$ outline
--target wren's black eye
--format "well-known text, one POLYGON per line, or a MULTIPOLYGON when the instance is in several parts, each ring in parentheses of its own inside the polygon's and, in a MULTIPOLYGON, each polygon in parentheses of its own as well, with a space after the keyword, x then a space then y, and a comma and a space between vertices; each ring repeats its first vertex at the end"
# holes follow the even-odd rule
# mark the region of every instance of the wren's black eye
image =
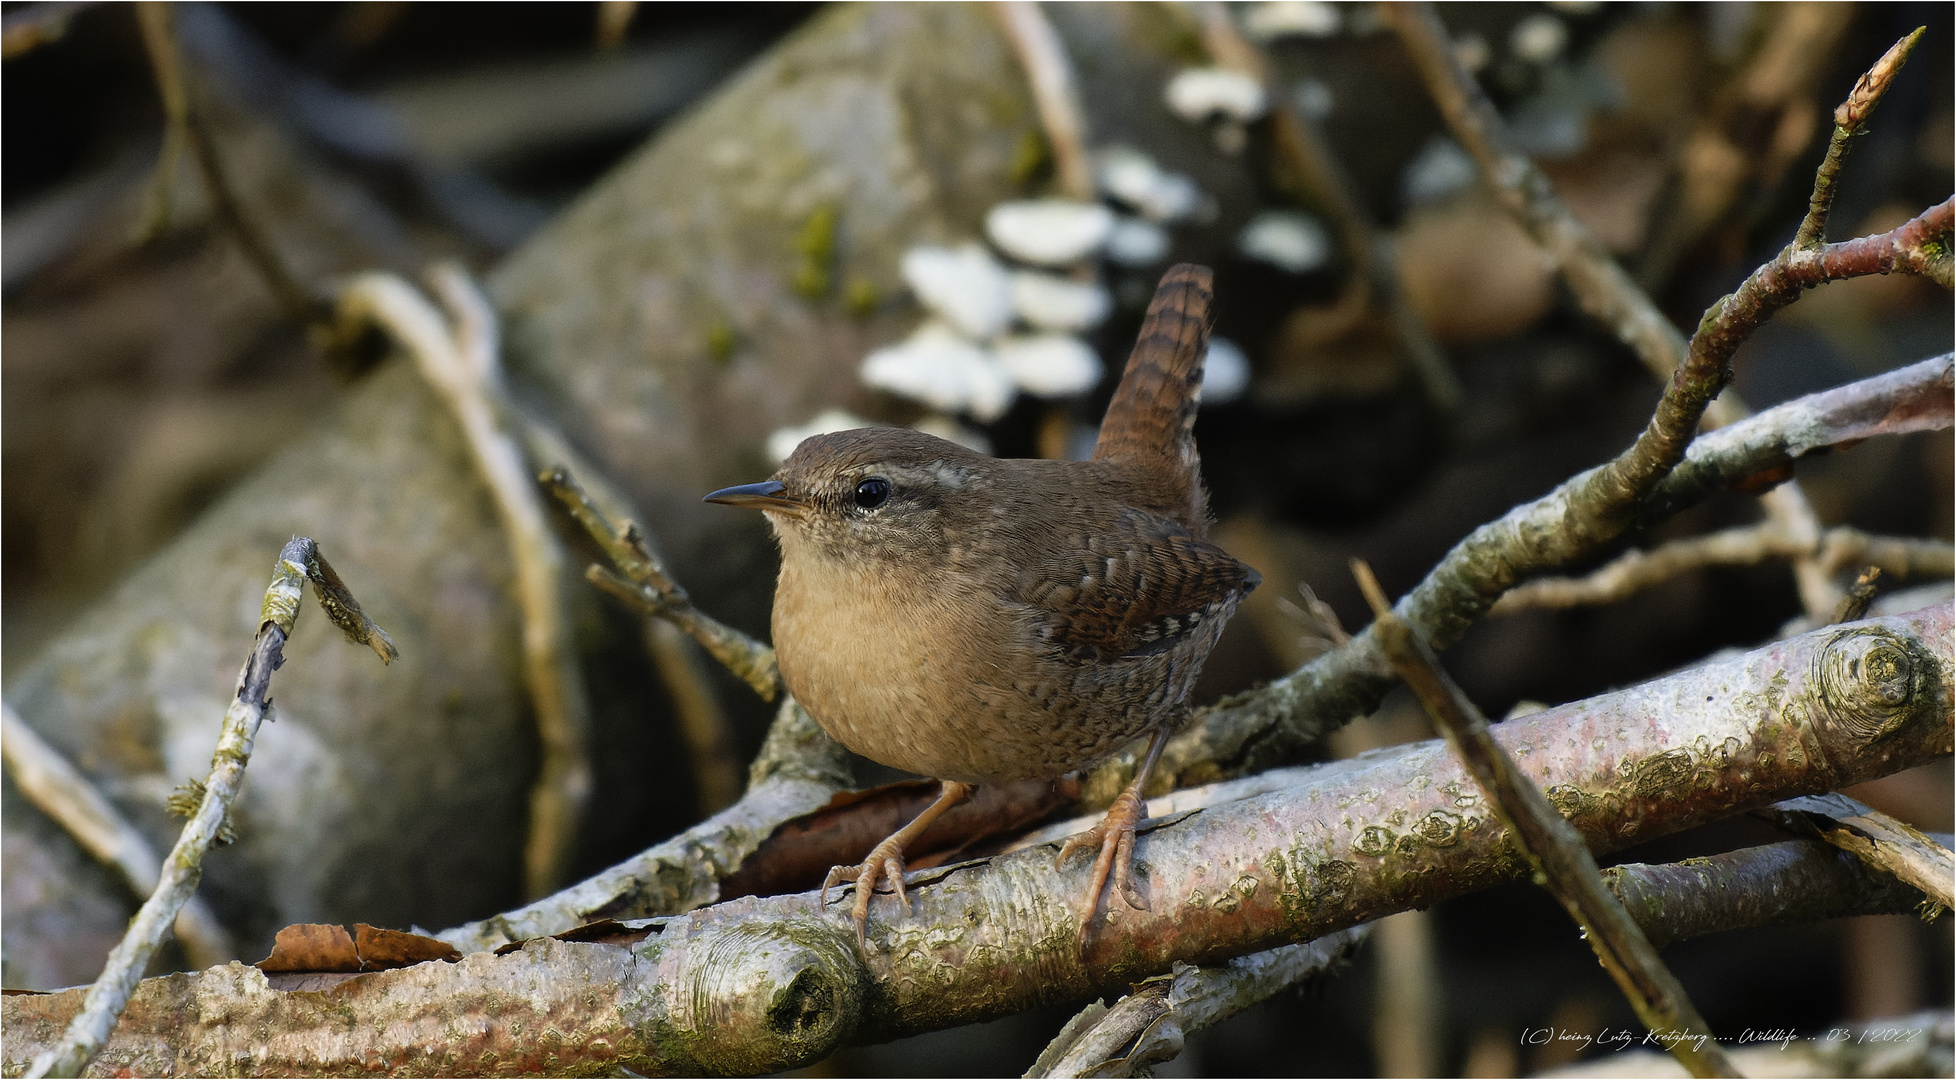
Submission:
POLYGON ((872 476, 861 481, 856 488, 854 498, 857 506, 866 510, 876 509, 887 501, 891 493, 891 483, 885 478, 872 476))

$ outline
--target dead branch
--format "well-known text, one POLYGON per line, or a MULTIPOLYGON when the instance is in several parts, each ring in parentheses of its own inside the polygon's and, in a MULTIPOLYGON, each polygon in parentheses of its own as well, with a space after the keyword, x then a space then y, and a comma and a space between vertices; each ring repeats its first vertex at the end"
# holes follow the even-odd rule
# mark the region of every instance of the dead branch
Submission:
POLYGON ((492 494, 509 546, 524 623, 522 646, 526 678, 537 720, 542 761, 531 799, 530 828, 524 855, 525 889, 532 898, 547 895, 560 880, 592 782, 586 742, 590 713, 562 595, 564 556, 518 446, 501 380, 498 336, 493 312, 461 268, 445 264, 431 272, 431 281, 449 312, 446 318, 420 292, 395 275, 374 272, 357 277, 342 293, 339 308, 340 333, 348 338, 367 323, 378 325, 400 343, 461 426, 478 471, 492 494))
POLYGON ((1353 570, 1375 615, 1381 643, 1394 667, 1418 697, 1453 752, 1465 766, 1528 863, 1535 876, 1562 903, 1643 1024, 1695 1076, 1737 1076, 1719 1044, 1706 1038, 1712 1030, 1635 921, 1605 886, 1594 858, 1581 836, 1495 742, 1486 719, 1444 671, 1434 653, 1409 625, 1394 615, 1368 566, 1354 559, 1353 570))
MULTIPOLYGON (((134 895, 146 898, 154 892, 160 880, 161 863, 146 838, 131 825, 79 770, 19 717, 10 705, 0 707, 0 752, 12 778, 29 801, 60 825, 90 855, 117 870, 134 895)), ((190 895, 171 924, 187 960, 196 968, 210 967, 238 957, 229 934, 201 899, 190 895)))
POLYGON ((1920 893, 1881 873, 1871 871, 1860 861, 1819 841, 1803 840, 1752 847, 1674 864, 1622 864, 1602 870, 1605 882, 1658 948, 1691 937, 1749 927, 1819 921, 1848 915, 1910 913, 1920 905, 1920 893))
POLYGON ((1071 64, 1061 41, 1035 0, 1005 0, 993 9, 1027 78, 1054 163, 1055 178, 1061 191, 1070 199, 1090 203, 1097 198, 1088 151, 1087 124, 1071 64))
POLYGON ((1956 907, 1956 857, 1948 848, 1913 827, 1837 792, 1788 800, 1759 813, 1763 816, 1799 831, 1817 834, 1823 841, 1854 855, 1870 866, 1919 889, 1945 911, 1956 907))
POLYGON ((75 991, 78 1007, 56 1041, 34 1055, 23 1074, 32 1077, 80 1075, 110 1038, 148 961, 201 880, 203 856, 221 836, 244 777, 259 726, 270 709, 268 694, 272 673, 283 664, 283 649, 299 613, 304 585, 309 579, 330 619, 353 639, 373 646, 385 663, 394 658, 392 643, 368 619, 310 538, 294 537, 281 550, 263 601, 255 644, 240 673, 233 700, 227 708, 208 777, 196 789, 196 807, 161 870, 154 888, 133 919, 123 938, 110 953, 100 978, 85 991, 75 991))
POLYGON ((1291 987, 1340 966, 1364 943, 1373 925, 1369 923, 1328 934, 1316 940, 1241 957, 1207 968, 1178 963, 1169 974, 1146 980, 1110 1008, 1098 1001, 1075 1016, 1043 1051, 1025 1077, 1127 1077, 1180 1054, 1187 1034, 1220 1022, 1291 987))
MULTIPOLYGON (((1073 894, 1087 871, 1060 872, 1044 848, 916 874, 909 914, 873 906, 868 951, 858 952, 847 914, 818 911, 811 894, 734 901, 639 928, 635 944, 539 940, 512 952, 357 976, 322 993, 275 992, 257 970, 233 967, 148 981, 97 1069, 136 1072, 500 1074, 519 1071, 766 1072, 817 1060, 845 1042, 875 1041, 1007 1015, 1039 1003, 1089 1000, 1170 968, 1175 961, 1206 964, 1315 938, 1397 911, 1513 880, 1527 871, 1465 771, 1437 740, 1321 766, 1309 783, 1162 823, 1137 839, 1151 911, 1123 911, 1081 952, 1073 894)), ((1503 723, 1495 738, 1597 851, 1608 851, 1803 792, 1827 791, 1947 755, 1952 748, 1952 611, 1942 605, 1909 615, 1826 629, 1628 689, 1503 723)), ((12 1068, 51 1039, 80 1002, 73 993, 0 999, 6 1039, 0 1068, 12 1068)))
POLYGON ((724 666, 748 683, 764 700, 773 701, 779 689, 778 669, 773 648, 697 610, 685 589, 670 577, 635 521, 612 522, 567 470, 553 467, 538 478, 600 546, 616 568, 615 572, 594 565, 586 570, 587 580, 646 614, 668 621, 695 639, 724 666))
POLYGON ((448 930, 436 935, 465 951, 478 951, 563 932, 605 918, 627 919, 675 914, 710 904, 722 897, 722 884, 786 821, 818 810, 851 782, 848 756, 791 698, 784 698, 760 753, 750 770, 748 789, 738 802, 698 825, 595 876, 520 909, 448 930))
MULTIPOLYGON (((1438 648, 1449 645, 1505 591, 1525 577, 1590 556, 1621 530, 1618 515, 1627 511, 1640 526, 1666 518, 1718 491, 1773 481, 1790 474, 1792 462, 1805 453, 1874 436, 1947 428, 1952 417, 1952 356, 1946 355, 1775 407, 1697 439, 1644 496, 1624 493, 1609 471, 1633 458, 1658 430, 1684 421, 1680 411, 1662 403, 1650 431, 1612 464, 1578 475, 1540 499, 1517 507, 1461 540, 1394 609, 1438 648)), ((1166 788, 1259 771, 1282 761, 1346 721, 1374 709, 1393 678, 1368 629, 1281 679, 1197 712, 1190 726, 1168 744, 1159 767, 1166 788)), ((1109 802, 1133 776, 1134 756, 1126 753, 1089 775, 1082 802, 1109 802)), ((1688 390, 1682 376, 1667 388, 1665 401, 1704 400, 1709 386, 1688 390)), ((1743 313, 1736 310, 1711 321, 1714 327, 1743 313)), ((1725 313, 1732 298, 1713 309, 1725 313)), ((1759 316, 1754 300, 1748 315, 1759 316)))
MULTIPOLYGON (((1667 543, 1650 551, 1632 550, 1582 578, 1541 578, 1522 585, 1500 597, 1489 614, 1504 615, 1532 608, 1563 608, 1615 602, 1649 587, 1691 571, 1712 566, 1755 565, 1771 558, 1791 558, 1811 553, 1814 547, 1788 534, 1779 523, 1771 521, 1667 543)), ((1818 563, 1830 575, 1851 564, 1868 563, 1897 576, 1948 575, 1956 571, 1956 548, 1944 541, 1871 535, 1845 526, 1827 530, 1820 537, 1818 563)))

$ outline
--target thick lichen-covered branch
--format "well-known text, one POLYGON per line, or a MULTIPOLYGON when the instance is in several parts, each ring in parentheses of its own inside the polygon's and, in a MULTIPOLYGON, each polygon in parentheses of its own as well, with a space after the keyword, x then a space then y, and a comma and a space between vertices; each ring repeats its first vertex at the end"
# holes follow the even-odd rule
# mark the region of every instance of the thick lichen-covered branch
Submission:
POLYGON ((1732 1076, 1737 1074, 1689 996, 1624 907, 1606 887, 1584 839, 1495 741, 1487 720, 1444 671, 1428 645, 1391 610, 1368 565, 1353 562, 1362 592, 1374 611, 1380 641, 1391 664, 1412 689, 1458 759, 1463 763, 1537 878, 1562 903, 1643 1024, 1694 1076, 1732 1076))
MULTIPOLYGON (((240 673, 233 698, 224 715, 210 773, 199 787, 195 809, 161 868, 154 890, 138 911, 121 941, 110 953, 100 978, 80 996, 79 1007, 57 1040, 35 1054, 26 1076, 79 1076, 109 1038, 149 960, 201 879, 203 857, 224 831, 230 809, 239 792, 260 725, 268 711, 271 674, 283 663, 283 649, 298 616, 305 583, 310 579, 337 626, 373 626, 309 538, 295 537, 282 548, 264 597, 254 646, 240 673)), ((376 645, 384 660, 392 660, 390 641, 385 653, 376 645)))
MULTIPOLYGON (((134 895, 145 898, 153 893, 160 879, 161 862, 145 837, 137 831, 74 765, 45 741, 8 706, 0 707, 0 753, 15 783, 28 800, 54 820, 90 855, 117 870, 134 895)), ((193 894, 175 916, 173 929, 187 959, 195 968, 209 967, 237 957, 229 934, 205 904, 193 894)))
MULTIPOLYGON (((868 950, 859 951, 845 910, 817 910, 812 893, 738 900, 637 927, 615 927, 615 942, 540 940, 508 953, 367 974, 314 994, 273 991, 258 972, 233 967, 148 981, 97 1069, 134 1072, 511 1074, 596 1072, 622 1067, 649 1074, 777 1071, 817 1060, 846 1043, 876 1041, 1008 1015, 1042 1003, 1083 1003, 1185 963, 1204 965, 1317 938, 1385 915, 1517 879, 1527 870, 1465 770, 1437 740, 1320 766, 1302 784, 1163 822, 1136 838, 1148 911, 1122 910, 1081 950, 1076 896, 1088 869, 1056 869, 1048 847, 917 873, 907 913, 883 896, 871 907, 868 950)), ((1939 608, 1822 630, 1645 684, 1500 724, 1495 739, 1599 853, 1787 798, 1863 781, 1949 754, 1952 748, 1951 611, 1939 608)), ((78 1005, 75 994, 0 999, 7 1071, 50 1040, 78 1005)))
MULTIPOLYGON (((1656 948, 1695 937, 1752 927, 1816 922, 1853 915, 1918 913, 1923 910, 1922 893, 1819 840, 1798 840, 1741 849, 1672 864, 1623 863, 1601 870, 1601 879, 1656 948)), ((1300 945, 1287 946, 1208 967, 1178 966, 1171 975, 1149 980, 1111 1007, 1098 1001, 1074 1016, 1025 1076, 1126 1076, 1179 1054, 1181 1037, 1325 971, 1358 945, 1373 924, 1365 924, 1300 945), (1177 997, 1202 1004, 1197 1009, 1178 1003, 1177 997), (1212 1000, 1226 1003, 1226 1011, 1207 1007, 1212 1000)))
POLYGON ((447 317, 408 283, 389 273, 368 273, 353 280, 341 294, 339 316, 343 335, 349 338, 364 324, 376 324, 399 342, 460 425, 478 471, 491 493, 508 543, 523 620, 522 649, 525 676, 537 721, 542 761, 532 795, 524 862, 525 889, 533 897, 545 895, 559 883, 593 782, 587 747, 589 711, 562 590, 565 558, 525 462, 502 383, 495 313, 462 270, 453 265, 436 267, 430 279, 448 310, 447 317))

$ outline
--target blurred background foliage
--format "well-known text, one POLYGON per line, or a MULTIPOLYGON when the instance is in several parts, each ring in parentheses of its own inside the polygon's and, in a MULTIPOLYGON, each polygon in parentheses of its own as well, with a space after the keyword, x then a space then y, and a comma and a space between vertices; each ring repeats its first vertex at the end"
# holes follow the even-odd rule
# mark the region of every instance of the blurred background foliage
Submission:
MULTIPOLYGON (((1284 174, 1264 126, 1178 120, 1162 102, 1167 75, 1208 62, 1185 19, 1054 8, 1095 126, 1195 181, 1203 201, 1175 221, 1171 256, 1217 267, 1218 334, 1239 345, 1251 372, 1245 392, 1205 406, 1197 431, 1223 542, 1267 577, 1204 672, 1203 700, 1285 671, 1310 656, 1307 632, 1285 608, 1306 582, 1355 628, 1364 610, 1344 566, 1357 553, 1402 590, 1468 529, 1618 450, 1645 422, 1658 389, 1625 348, 1582 316, 1452 143, 1400 47, 1367 5, 1244 4, 1238 16, 1269 50, 1279 86, 1321 125, 1366 214, 1394 240, 1394 271, 1463 387, 1456 411, 1436 409, 1381 315, 1339 308, 1354 271, 1336 219, 1284 174)), ((171 182, 162 226, 134 235, 155 200, 164 115, 136 25, 125 5, 7 4, 4 79, 4 362, 0 364, 0 627, 10 682, 131 571, 379 372, 326 362, 237 251, 188 167, 171 182)), ((488 273, 647 141, 701 109, 771 49, 828 32, 815 5, 378 3, 176 5, 180 36, 235 182, 299 278, 318 287, 364 267, 413 272, 444 256, 488 273)), ((1802 214, 1833 104, 1886 45, 1919 24, 1929 32, 1852 157, 1833 217, 1835 238, 1890 228, 1952 190, 1951 19, 1948 4, 1558 4, 1440 5, 1459 50, 1574 209, 1682 327, 1787 241, 1802 214)), ((1567 1063, 1574 1049, 1519 1044, 1524 1028, 1633 1028, 1628 1010, 1547 894, 1519 885, 1444 904, 1394 933, 1424 985, 1395 990, 1369 950, 1345 971, 1202 1033, 1161 1074, 1507 1074, 1567 1063)), ((1447 656, 1455 676, 1487 712, 1584 697, 1774 633, 1801 610, 1787 566, 1773 562, 1690 572, 1612 606, 1489 618, 1447 656)), ((1715 1028, 1808 1029, 1950 1004, 1950 930, 1896 917, 1733 934, 1674 947, 1666 955, 1715 1028)), ((573 869, 587 874, 697 820, 699 807, 670 716, 628 620, 587 601, 588 680, 599 715, 599 790, 573 869)), ((1743 348, 1735 385, 1755 409, 1950 349, 1948 293, 1901 276, 1840 283, 1808 295, 1743 348)), ((835 257, 838 280, 795 286, 831 298, 815 319, 843 336, 770 415, 724 418, 743 434, 807 422, 825 405, 883 422, 916 423, 929 409, 856 380, 853 360, 920 322, 891 257, 865 268, 802 215, 776 231, 784 277, 835 257)), ((773 554, 755 529, 661 515, 663 491, 581 430, 569 375, 518 355, 511 361, 577 441, 619 472, 702 606, 754 632, 765 631, 773 554)), ((7 834, 8 979, 55 985, 90 978, 127 912, 113 885, 73 886, 89 868, 7 834)), ((1876 442, 1802 467, 1800 478, 1824 524, 1950 539, 1953 447, 1945 432, 1876 442)), ((917 97, 906 123, 996 130, 1004 169, 950 199, 965 235, 917 235, 911 243, 976 241, 987 204, 1053 192, 1053 162, 1014 83, 987 104, 917 97)), ((847 1053, 823 1067, 837 1074, 1017 1074, 1065 1018, 1049 1012, 847 1053)), ((1006 456, 1053 452, 1056 431, 1090 431, 1112 379, 1053 402, 1023 396, 997 417, 956 427, 1006 456)), ((1083 339, 1116 372, 1163 259, 1103 268, 1113 313, 1083 339)), ((1853 792, 1924 829, 1952 829, 1946 761, 1853 792)), ((1766 825, 1735 820, 1619 854, 1622 862, 1674 859, 1770 838, 1766 825)), ((1417 709, 1398 697, 1326 748, 1339 755, 1428 735, 1417 709)), ((1756 499, 1734 493, 1629 540, 1638 547, 1757 520, 1756 499)), ((510 870, 449 886, 425 921, 483 916, 515 901, 510 870)), ((699 363, 740 365, 751 332, 740 314, 696 319, 699 363)), ((742 753, 756 747, 767 713, 728 683, 722 693, 742 753)), ((760 438, 709 471, 728 483, 768 467, 760 438)), ((522 271, 497 296, 520 309, 522 271)), ((33 815, 8 788, 8 818, 33 815)))

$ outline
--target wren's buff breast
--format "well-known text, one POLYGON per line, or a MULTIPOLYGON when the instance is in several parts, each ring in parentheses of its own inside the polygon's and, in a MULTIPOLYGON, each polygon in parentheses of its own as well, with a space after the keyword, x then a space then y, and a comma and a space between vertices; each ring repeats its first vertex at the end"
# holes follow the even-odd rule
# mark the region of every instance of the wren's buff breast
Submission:
POLYGON ((1204 659, 1255 573, 1181 524, 1134 504, 1154 502, 1145 479, 1114 463, 990 459, 929 435, 898 429, 865 429, 809 438, 776 476, 784 492, 809 510, 775 524, 784 556, 771 627, 783 676, 796 698, 840 743, 874 760, 920 774, 971 783, 1057 776, 1111 753, 1183 707, 1204 659), (865 509, 856 494, 867 483, 880 501, 865 509))
POLYGON ((1196 675, 1242 596, 1257 585, 1258 574, 1206 540, 1208 514, 1192 432, 1207 345, 1211 274, 1183 264, 1165 274, 1107 412, 1091 461, 994 460, 917 431, 859 429, 805 439, 771 481, 715 492, 709 500, 765 510, 783 551, 772 628, 780 669, 789 690, 826 731, 864 757, 946 781, 937 802, 853 866, 835 868, 829 880, 857 882, 854 917, 861 937, 871 890, 882 880, 904 896, 902 849, 976 784, 1059 775, 1090 764, 1145 733, 1153 736, 1139 772, 1096 828, 1069 841, 1060 854, 1099 847, 1081 926, 1084 935, 1108 875, 1131 906, 1146 904, 1128 878, 1145 780, 1169 733, 1183 721, 1196 675))

